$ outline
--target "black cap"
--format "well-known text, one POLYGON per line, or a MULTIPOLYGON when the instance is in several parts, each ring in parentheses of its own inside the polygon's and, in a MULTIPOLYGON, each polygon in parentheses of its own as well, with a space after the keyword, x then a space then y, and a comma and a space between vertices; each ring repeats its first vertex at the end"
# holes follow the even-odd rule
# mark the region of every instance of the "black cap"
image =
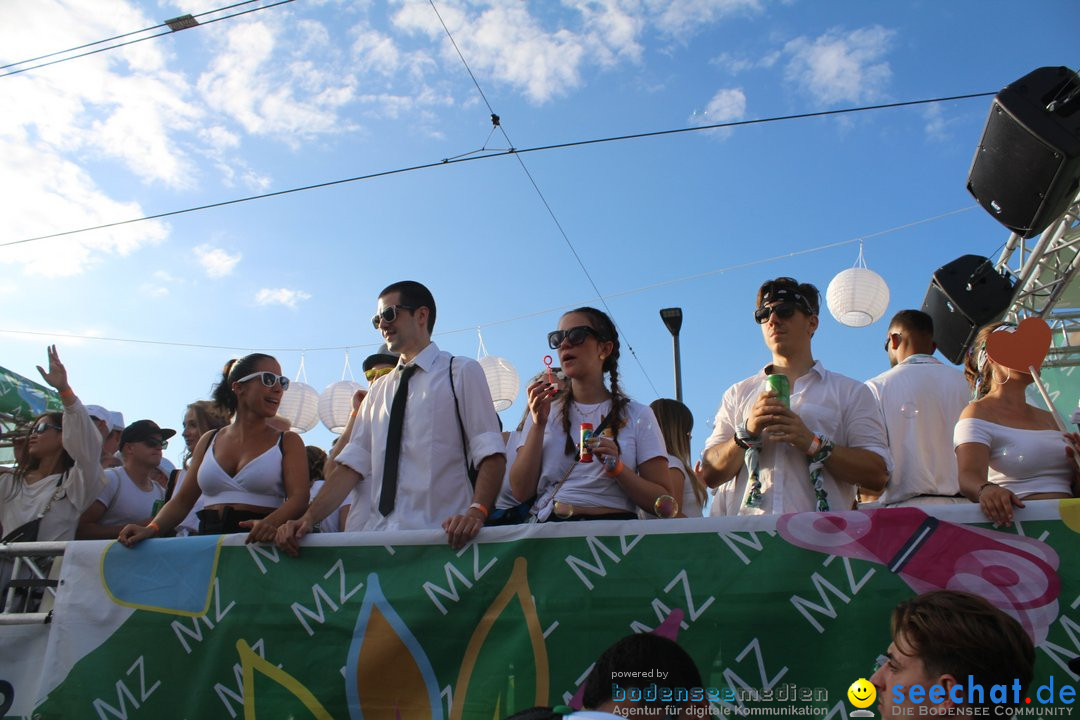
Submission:
POLYGON ((134 422, 124 428, 122 432, 119 447, 122 449, 125 444, 131 442, 140 442, 156 435, 160 436, 162 440, 166 440, 176 434, 176 430, 165 428, 160 428, 154 421, 147 419, 143 419, 134 422))
POLYGON ((366 372, 376 365, 381 364, 397 365, 399 361, 399 356, 394 354, 389 351, 388 347, 384 344, 373 354, 368 356, 363 362, 363 371, 366 372))

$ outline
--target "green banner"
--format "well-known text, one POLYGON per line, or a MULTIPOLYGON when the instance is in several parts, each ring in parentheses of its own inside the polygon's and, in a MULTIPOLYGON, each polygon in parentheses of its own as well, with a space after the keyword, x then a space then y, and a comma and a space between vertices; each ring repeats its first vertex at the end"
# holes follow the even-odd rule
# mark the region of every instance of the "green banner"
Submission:
POLYGON ((1050 681, 1076 685, 1065 664, 1080 651, 1080 500, 1031 502, 1009 533, 972 525, 982 519, 976 506, 937 506, 930 515, 917 508, 691 520, 568 523, 485 529, 477 542, 455 553, 437 532, 322 535, 306 540, 299 558, 286 557, 267 545, 242 545, 242 536, 150 540, 133 551, 108 542, 69 543, 39 688, 16 688, 15 710, 31 707, 35 718, 500 718, 528 706, 570 703, 600 651, 631 632, 655 631, 673 638, 692 654, 712 695, 714 715, 793 714, 848 718, 847 687, 872 673, 872 662, 890 644, 889 615, 896 602, 938 586, 977 592, 1019 619, 1038 644, 1035 686, 1050 681))
POLYGON ((62 411, 63 407, 58 394, 53 390, 0 366, 0 413, 8 414, 20 421, 28 421, 47 411, 62 411))

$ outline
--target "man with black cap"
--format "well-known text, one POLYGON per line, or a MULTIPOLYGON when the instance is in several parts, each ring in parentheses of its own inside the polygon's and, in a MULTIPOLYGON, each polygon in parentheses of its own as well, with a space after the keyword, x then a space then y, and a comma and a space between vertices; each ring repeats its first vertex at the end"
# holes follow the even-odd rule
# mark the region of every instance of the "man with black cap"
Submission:
POLYGON ((145 524, 154 517, 159 503, 164 501, 164 488, 153 480, 153 473, 162 461, 162 452, 167 446, 167 440, 175 434, 176 430, 159 427, 154 421, 143 419, 128 425, 121 433, 119 448, 123 458, 122 466, 104 470, 107 485, 81 517, 75 539, 115 539, 126 524, 133 523, 145 524))
POLYGON ((703 456, 703 475, 710 488, 720 488, 711 506, 710 515, 771 514, 819 510, 843 511, 853 508, 857 486, 880 492, 887 482, 892 463, 880 410, 870 390, 863 383, 827 370, 813 357, 811 340, 819 324, 820 295, 815 286, 785 276, 765 282, 759 290, 754 318, 761 328, 773 361, 757 374, 730 387, 725 393, 703 456))

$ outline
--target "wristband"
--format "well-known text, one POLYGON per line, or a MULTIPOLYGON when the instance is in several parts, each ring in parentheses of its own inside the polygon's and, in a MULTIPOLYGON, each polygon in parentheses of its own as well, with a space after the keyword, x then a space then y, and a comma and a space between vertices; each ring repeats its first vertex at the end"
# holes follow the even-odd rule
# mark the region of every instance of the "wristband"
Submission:
POLYGON ((69 387, 58 391, 58 395, 62 398, 74 398, 75 394, 73 390, 69 387))
POLYGON ((354 418, 356 417, 358 413, 358 409, 353 409, 350 413, 350 418, 354 418))
POLYGON ((982 485, 981 485, 977 491, 975 501, 978 502, 981 497, 982 492, 988 487, 999 487, 994 483, 990 482, 986 482, 982 485))
POLYGON ((157 535, 161 535, 161 528, 156 522, 152 521, 147 523, 146 527, 153 529, 157 535))
POLYGON ((822 441, 819 435, 814 435, 811 444, 806 452, 807 456, 812 457, 817 454, 820 450, 822 445, 822 441))
POLYGON ((489 510, 482 504, 478 502, 475 502, 470 505, 468 509, 476 509, 483 515, 485 520, 489 517, 489 510))
POLYGON ((605 468, 605 473, 612 477, 616 477, 620 475, 626 467, 620 457, 616 463, 613 467, 609 469, 605 468))

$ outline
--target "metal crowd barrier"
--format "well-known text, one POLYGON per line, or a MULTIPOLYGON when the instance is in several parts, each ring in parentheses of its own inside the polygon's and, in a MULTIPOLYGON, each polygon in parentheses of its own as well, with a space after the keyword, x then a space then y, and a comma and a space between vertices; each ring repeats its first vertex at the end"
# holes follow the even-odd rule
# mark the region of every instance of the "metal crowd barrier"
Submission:
POLYGON ((3 593, 3 606, 0 612, 0 625, 36 624, 49 622, 59 580, 60 562, 55 559, 64 555, 67 541, 0 544, 0 565, 5 583, 3 593))

